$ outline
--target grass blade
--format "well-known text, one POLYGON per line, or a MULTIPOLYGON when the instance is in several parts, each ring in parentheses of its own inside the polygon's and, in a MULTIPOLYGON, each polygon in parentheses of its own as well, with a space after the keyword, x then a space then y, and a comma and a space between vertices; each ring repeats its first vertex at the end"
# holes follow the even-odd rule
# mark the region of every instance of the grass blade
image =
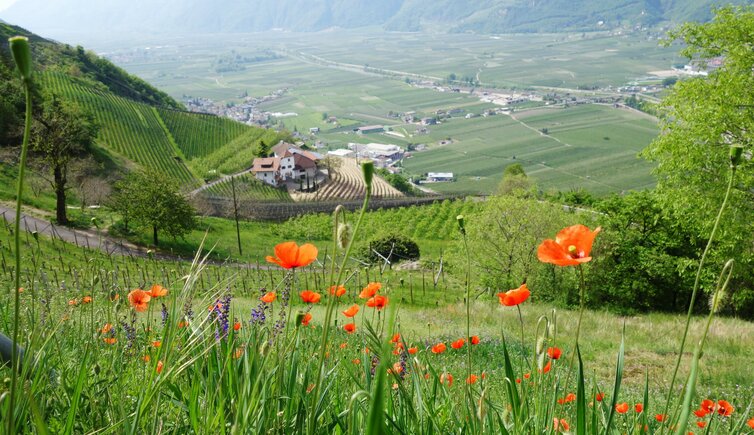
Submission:
POLYGON ((579 366, 577 385, 577 394, 576 398, 577 402, 577 420, 576 431, 577 435, 586 435, 586 401, 585 392, 583 364, 578 343, 576 348, 579 366))
POLYGON ((615 380, 608 419, 605 428, 605 432, 609 433, 615 413, 615 407, 617 403, 620 390, 624 365, 625 341, 625 325, 624 323, 616 368, 615 380))

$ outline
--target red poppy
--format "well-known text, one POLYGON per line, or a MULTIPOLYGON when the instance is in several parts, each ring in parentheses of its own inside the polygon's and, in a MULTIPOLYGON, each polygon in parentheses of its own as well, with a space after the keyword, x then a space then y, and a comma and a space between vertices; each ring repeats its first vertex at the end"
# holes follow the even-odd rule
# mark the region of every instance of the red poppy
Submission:
POLYGON ((665 414, 656 414, 655 419, 659 422, 663 422, 667 419, 667 415, 665 414))
POLYGON ((530 291, 526 285, 527 284, 522 284, 519 288, 515 289, 502 293, 503 292, 496 294, 499 298, 500 304, 507 306, 514 306, 518 305, 528 299, 530 295, 530 291))
POLYGON ((601 392, 600 392, 595 395, 596 402, 602 402, 604 398, 605 394, 601 392))
POLYGON ((241 322, 235 322, 233 326, 234 331, 236 331, 240 330, 242 326, 241 322))
POLYGON ((107 337, 103 338, 103 340, 106 344, 110 344, 111 345, 116 343, 117 341, 118 340, 114 337, 107 337))
POLYGON ((158 363, 156 367, 156 371, 159 375, 162 372, 163 368, 163 363, 162 361, 158 361, 158 363))
POLYGON ((526 373, 525 375, 524 373, 524 378, 527 379, 529 379, 531 375, 530 373, 526 373))
POLYGON ((300 293, 301 300, 305 303, 317 303, 321 300, 321 295, 318 293, 308 290, 304 291, 300 293))
POLYGON ((442 373, 440 377, 440 383, 443 384, 447 384, 448 387, 452 386, 454 378, 453 378, 452 374, 448 373, 442 373))
POLYGON ((356 303, 349 308, 342 312, 345 316, 351 318, 355 316, 358 312, 359 311, 359 307, 356 303))
POLYGON ((568 432, 570 428, 570 427, 566 420, 562 419, 555 418, 553 419, 554 427, 554 431, 568 432))
POLYGON ((464 346, 465 342, 465 339, 461 338, 451 343, 451 347, 454 349, 460 349, 464 346))
POLYGON ((638 413, 642 413, 643 411, 643 405, 642 403, 639 403, 635 404, 635 412, 638 413))
POLYGON ((480 340, 481 339, 477 336, 475 335, 471 337, 470 341, 472 345, 476 345, 479 344, 480 340))
POLYGON ((725 400, 719 400, 718 403, 718 414, 719 414, 724 417, 728 417, 729 416, 733 413, 735 409, 730 403, 725 400))
POLYGON ((71 306, 77 306, 79 303, 80 302, 76 299, 72 299, 68 301, 68 305, 71 306))
POLYGON ((713 401, 709 399, 706 399, 701 402, 700 407, 700 408, 708 413, 711 413, 715 411, 716 406, 714 402, 715 401, 713 401))
POLYGON ((555 359, 556 360, 560 358, 562 353, 560 349, 556 347, 549 347, 547 350, 547 354, 551 359, 555 359))
POLYGON ((752 418, 747 421, 747 425, 751 428, 754 429, 754 418, 752 418))
POLYGON ((617 404, 616 403, 615 410, 620 414, 624 414, 628 411, 629 407, 628 403, 624 402, 625 403, 617 404))
POLYGON ((599 227, 593 231, 583 225, 575 225, 561 230, 557 235, 555 240, 547 239, 538 248, 537 254, 540 261, 553 264, 560 266, 570 266, 588 262, 592 259, 590 255, 594 239, 601 230, 599 227))
POLYGON ((466 383, 470 385, 471 385, 476 383, 478 379, 477 375, 473 374, 472 374, 466 379, 466 383))
POLYGON ((306 313, 303 317, 301 321, 301 325, 306 326, 309 324, 312 319, 312 314, 310 313, 306 313))
POLYGON ((86 296, 82 298, 82 304, 87 304, 92 302, 92 297, 90 296, 86 296))
POLYGON ((401 339, 401 335, 399 333, 395 333, 397 334, 394 334, 391 340, 391 343, 398 343, 401 339))
POLYGON ((268 262, 277 264, 283 268, 288 269, 307 266, 317 259, 318 252, 317 248, 311 244, 304 244, 299 247, 294 241, 277 244, 274 249, 275 257, 269 256, 265 257, 268 262))
POLYGON ((418 348, 416 347, 411 347, 407 350, 409 354, 413 355, 417 353, 418 352, 418 348))
POLYGON ((100 333, 103 334, 105 334, 111 331, 113 327, 114 326, 110 323, 105 323, 101 329, 100 328, 100 333))
POLYGON ((539 370, 539 373, 545 374, 549 372, 551 369, 551 361, 548 361, 546 365, 544 366, 542 370, 539 370))
POLYGON ((180 329, 184 328, 188 326, 188 322, 186 321, 179 321, 178 325, 177 325, 179 329, 180 329))
POLYGON ((151 295, 147 292, 140 289, 136 289, 131 291, 128 295, 129 302, 133 308, 137 311, 142 312, 147 310, 148 303, 151 299, 151 295))
POLYGON ((341 286, 331 286, 329 289, 329 293, 337 297, 340 297, 347 292, 344 286, 340 285, 341 286))
POLYGON ((276 297, 276 293, 274 292, 268 292, 260 298, 261 301, 265 303, 271 303, 275 301, 276 297))
POLYGON ((706 426, 706 422, 702 420, 701 421, 697 421, 697 423, 696 423, 699 428, 705 428, 706 426))
POLYGON ((700 408, 701 409, 694 410, 693 413, 699 418, 703 418, 710 413, 704 409, 700 408))
POLYGON ((158 284, 155 284, 151 287, 150 292, 150 296, 154 298, 166 296, 168 293, 168 289, 167 289, 162 286, 158 284))
POLYGON ((366 299, 373 297, 381 288, 382 284, 378 282, 371 282, 363 289, 359 295, 359 298, 366 299))
POLYGON ((388 300, 388 298, 384 296, 380 295, 376 295, 368 300, 365 304, 369 307, 375 308, 379 310, 383 309, 387 304, 388 300))
POLYGON ((431 348, 431 352, 435 354, 440 354, 446 351, 446 347, 445 343, 439 343, 437 344, 431 348))
POLYGON ((353 323, 348 323, 350 324, 345 324, 343 328, 344 328, 345 331, 350 334, 350 333, 354 333, 356 329, 356 325, 353 323))

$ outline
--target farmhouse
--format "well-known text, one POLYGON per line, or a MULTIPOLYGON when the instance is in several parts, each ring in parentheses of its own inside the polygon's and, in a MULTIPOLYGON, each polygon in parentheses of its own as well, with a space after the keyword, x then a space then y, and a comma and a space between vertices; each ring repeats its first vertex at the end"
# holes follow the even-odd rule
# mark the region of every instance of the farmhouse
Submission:
POLYGON ((442 182, 453 181, 454 175, 453 177, 453 173, 438 173, 429 172, 427 175, 426 182, 442 182))
POLYGON ((277 187, 282 181, 293 180, 301 180, 315 177, 317 170, 317 162, 323 157, 318 153, 307 151, 290 144, 282 141, 271 149, 275 157, 259 158, 254 159, 251 171, 257 179, 277 187))
POLYGON ((378 133, 384 132, 384 127, 380 125, 374 125, 370 126, 366 126, 360 127, 356 130, 357 134, 361 134, 361 135, 365 134, 378 133))
POLYGON ((437 123, 437 119, 433 117, 426 117, 421 120, 421 124, 424 125, 436 125, 437 123))

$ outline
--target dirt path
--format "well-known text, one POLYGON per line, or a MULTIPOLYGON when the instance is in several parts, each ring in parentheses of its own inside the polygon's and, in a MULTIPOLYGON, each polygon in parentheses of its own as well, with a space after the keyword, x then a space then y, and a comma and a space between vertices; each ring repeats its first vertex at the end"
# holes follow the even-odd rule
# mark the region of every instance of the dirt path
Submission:
POLYGON ((229 180, 234 177, 237 177, 251 172, 252 168, 247 169, 240 172, 228 175, 223 176, 194 190, 190 192, 190 195, 195 195, 211 187, 229 180))

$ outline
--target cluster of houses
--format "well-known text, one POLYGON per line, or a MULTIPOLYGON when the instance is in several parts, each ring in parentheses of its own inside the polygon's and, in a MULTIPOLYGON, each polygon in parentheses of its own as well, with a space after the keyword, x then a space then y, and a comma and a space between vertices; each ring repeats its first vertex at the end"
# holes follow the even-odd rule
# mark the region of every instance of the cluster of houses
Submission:
POLYGON ((304 180, 314 180, 318 170, 318 162, 323 158, 322 154, 302 149, 292 144, 281 141, 271 149, 273 156, 269 157, 256 158, 253 160, 251 173, 259 180, 273 186, 279 186, 287 181, 296 181, 300 183, 304 180))
POLYGON ((357 158, 362 159, 367 158, 373 160, 377 167, 388 167, 403 158, 404 152, 402 148, 396 145, 388 144, 371 143, 367 144, 349 143, 347 149, 340 149, 329 151, 328 155, 347 158, 357 158))

